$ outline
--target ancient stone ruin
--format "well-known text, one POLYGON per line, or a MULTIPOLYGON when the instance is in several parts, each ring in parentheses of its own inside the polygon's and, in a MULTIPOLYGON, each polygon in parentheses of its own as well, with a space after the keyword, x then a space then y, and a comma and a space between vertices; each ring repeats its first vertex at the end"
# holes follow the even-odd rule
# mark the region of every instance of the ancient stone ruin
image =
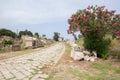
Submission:
POLYGON ((94 62, 97 57, 97 53, 95 51, 91 52, 87 51, 88 50, 83 49, 79 46, 76 44, 72 44, 71 46, 72 48, 70 57, 74 60, 83 60, 87 61, 94 62))

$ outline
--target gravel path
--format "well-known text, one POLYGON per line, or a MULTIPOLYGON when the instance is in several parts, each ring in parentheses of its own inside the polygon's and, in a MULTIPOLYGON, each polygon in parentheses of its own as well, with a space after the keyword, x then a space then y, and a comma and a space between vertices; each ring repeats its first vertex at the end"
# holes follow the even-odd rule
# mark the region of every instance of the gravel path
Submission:
POLYGON ((48 75, 43 73, 41 69, 47 65, 52 64, 56 64, 57 62, 60 58, 64 52, 65 48, 63 44, 62 43, 58 43, 53 46, 40 50, 38 50, 34 52, 28 53, 30 54, 26 54, 19 56, 3 60, 0 60, 0 80, 43 80, 48 77, 48 75))

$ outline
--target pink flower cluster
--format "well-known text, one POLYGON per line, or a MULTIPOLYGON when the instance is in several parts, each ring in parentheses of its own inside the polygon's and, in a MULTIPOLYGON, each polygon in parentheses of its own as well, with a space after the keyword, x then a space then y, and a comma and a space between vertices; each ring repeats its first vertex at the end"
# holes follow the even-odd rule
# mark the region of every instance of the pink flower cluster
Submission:
POLYGON ((77 27, 77 30, 80 31, 80 27, 77 27))
POLYGON ((120 37, 120 31, 119 29, 116 33, 117 34, 115 35, 120 37))

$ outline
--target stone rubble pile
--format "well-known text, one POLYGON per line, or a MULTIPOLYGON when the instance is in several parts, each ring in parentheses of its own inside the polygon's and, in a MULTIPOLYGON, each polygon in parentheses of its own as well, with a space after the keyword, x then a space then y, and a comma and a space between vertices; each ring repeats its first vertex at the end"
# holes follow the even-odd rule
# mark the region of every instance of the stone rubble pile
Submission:
POLYGON ((74 59, 72 60, 83 60, 87 61, 94 62, 97 57, 97 54, 94 50, 91 54, 89 51, 79 48, 81 47, 76 44, 72 44, 71 46, 72 46, 71 54, 70 57, 74 59))

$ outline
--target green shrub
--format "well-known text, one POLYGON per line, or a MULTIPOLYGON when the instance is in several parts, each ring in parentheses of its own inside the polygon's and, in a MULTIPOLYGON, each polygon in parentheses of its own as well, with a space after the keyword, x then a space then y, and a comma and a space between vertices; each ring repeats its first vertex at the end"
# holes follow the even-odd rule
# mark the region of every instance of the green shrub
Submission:
POLYGON ((8 45, 12 45, 13 43, 13 41, 11 40, 3 40, 2 43, 4 46, 8 45))
POLYGON ((106 59, 108 56, 107 52, 108 54, 108 46, 109 46, 111 41, 109 40, 111 39, 102 39, 95 37, 97 38, 88 39, 90 38, 84 38, 84 47, 90 51, 90 52, 95 51, 97 52, 97 56, 101 58, 106 59))
POLYGON ((117 53, 117 58, 120 59, 120 52, 117 53))

